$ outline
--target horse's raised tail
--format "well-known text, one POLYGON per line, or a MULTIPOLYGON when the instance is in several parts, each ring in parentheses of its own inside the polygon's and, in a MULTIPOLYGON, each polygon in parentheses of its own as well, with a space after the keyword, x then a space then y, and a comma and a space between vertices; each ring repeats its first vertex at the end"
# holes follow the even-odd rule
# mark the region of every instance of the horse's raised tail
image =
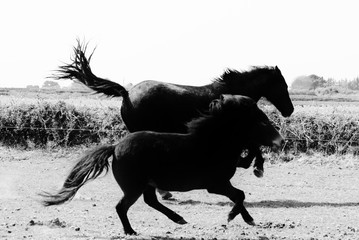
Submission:
POLYGON ((88 58, 87 58, 85 54, 87 49, 87 44, 83 44, 77 39, 78 44, 77 47, 74 47, 74 54, 71 59, 72 63, 63 65, 59 67, 59 70, 57 70, 57 74, 52 75, 51 77, 57 80, 66 79, 76 80, 82 83, 97 93, 102 93, 109 96, 116 97, 128 97, 128 91, 122 86, 112 81, 100 78, 93 74, 90 67, 90 61, 95 49, 92 52, 88 58))
POLYGON ((46 199, 41 202, 46 206, 54 205, 58 205, 70 200, 74 197, 76 193, 84 184, 90 180, 93 180, 100 176, 103 171, 107 172, 109 168, 109 164, 108 159, 112 156, 114 152, 115 146, 111 145, 101 146, 91 151, 81 158, 74 167, 65 181, 62 188, 59 192, 55 194, 51 194, 46 192, 39 194, 46 199))

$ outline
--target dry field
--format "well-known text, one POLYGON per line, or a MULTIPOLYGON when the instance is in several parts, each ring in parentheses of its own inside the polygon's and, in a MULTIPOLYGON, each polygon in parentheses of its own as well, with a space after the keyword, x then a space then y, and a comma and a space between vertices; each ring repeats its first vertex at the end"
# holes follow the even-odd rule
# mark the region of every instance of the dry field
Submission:
POLYGON ((324 157, 320 155, 298 157, 289 163, 265 163, 265 176, 261 180, 255 177, 250 170, 238 169, 233 181, 234 186, 245 191, 248 210, 255 219, 257 226, 253 227, 245 224, 239 215, 230 223, 225 222, 232 203, 224 197, 209 194, 204 191, 193 191, 185 193, 174 193, 175 200, 161 202, 181 215, 188 221, 187 225, 177 225, 158 212, 148 207, 141 198, 129 211, 129 218, 139 236, 125 236, 114 208, 122 194, 111 173, 83 187, 72 202, 60 206, 44 208, 39 202, 38 193, 44 190, 55 190, 59 188, 71 167, 85 149, 82 148, 52 151, 35 150, 29 151, 1 148, 0 165, 0 239, 148 239, 295 239, 359 239, 359 179, 358 175, 359 161, 351 156, 324 157))
MULTIPOLYGON (((36 149, 36 146, 29 147, 28 150, 0 147, 0 239, 162 239, 256 239, 260 240, 271 239, 359 239, 359 179, 358 175, 359 165, 358 155, 333 155, 329 156, 308 149, 314 139, 320 131, 322 137, 329 136, 326 126, 333 126, 334 135, 323 142, 335 141, 340 138, 335 129, 351 129, 350 143, 356 143, 359 103, 296 101, 294 115, 288 120, 292 127, 287 129, 290 134, 305 139, 304 145, 294 145, 298 152, 294 155, 290 152, 279 162, 275 156, 270 156, 270 161, 265 162, 265 175, 261 180, 252 175, 252 170, 239 169, 232 180, 232 184, 246 193, 246 206, 257 223, 255 227, 246 225, 240 216, 229 223, 225 222, 231 206, 230 200, 220 196, 211 195, 204 191, 193 191, 185 193, 174 193, 175 200, 161 201, 185 218, 188 224, 184 225, 177 225, 159 213, 149 207, 141 199, 129 210, 129 217, 134 229, 138 232, 139 236, 125 236, 114 208, 122 194, 111 173, 102 178, 91 182, 80 190, 72 202, 60 206, 44 208, 39 202, 38 192, 58 189, 77 158, 86 150, 84 146, 78 146, 74 148, 49 148, 45 150, 36 149), (312 130, 314 125, 318 126, 313 136, 312 130), (301 149, 306 149, 306 154, 300 153, 301 149), (352 123, 349 127, 347 119, 352 123)), ((104 109, 110 107, 112 113, 120 108, 120 99, 106 99, 70 98, 61 100, 78 108, 104 109)), ((48 99, 0 96, 0 105, 3 109, 16 107, 20 105, 36 104, 43 105, 45 101, 55 105, 59 99, 48 99)), ((356 144, 350 152, 358 154, 356 144)), ((273 111, 271 106, 262 106, 268 111, 273 111)), ((279 120, 283 128, 287 120, 279 120)), ((86 114, 92 117, 92 111, 86 110, 86 114)), ((335 148, 340 150, 342 145, 335 148)))

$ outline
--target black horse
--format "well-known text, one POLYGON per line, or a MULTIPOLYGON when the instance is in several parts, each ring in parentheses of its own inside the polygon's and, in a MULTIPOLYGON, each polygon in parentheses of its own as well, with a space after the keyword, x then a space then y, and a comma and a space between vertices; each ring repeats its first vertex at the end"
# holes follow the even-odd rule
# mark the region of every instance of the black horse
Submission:
POLYGON ((205 189, 209 192, 226 196, 235 203, 228 216, 228 221, 234 219, 236 215, 241 214, 245 222, 251 225, 255 225, 253 219, 243 205, 245 197, 244 192, 233 187, 230 181, 236 170, 237 159, 247 144, 273 146, 278 148, 282 144, 283 139, 254 101, 248 97, 227 95, 211 102, 209 114, 193 120, 187 124, 189 132, 185 134, 171 133, 162 133, 150 131, 142 131, 131 133, 124 138, 116 145, 100 146, 81 158, 72 170, 60 191, 56 194, 42 193, 45 198, 43 202, 45 206, 61 204, 73 198, 76 193, 85 183, 98 177, 104 170, 108 171, 109 165, 108 158, 113 157, 112 165, 113 173, 124 194, 116 209, 126 234, 137 234, 132 228, 127 216, 127 211, 143 193, 145 203, 164 214, 173 221, 179 224, 186 224, 185 220, 179 215, 163 205, 158 201, 155 192, 155 187, 169 191, 188 191, 196 189, 205 189))
MULTIPOLYGON (((144 81, 134 86, 128 91, 122 86, 114 82, 100 78, 93 74, 90 67, 90 62, 93 51, 87 60, 86 54, 87 45, 81 44, 79 40, 77 47, 74 47, 74 56, 71 63, 60 67, 57 74, 53 76, 56 79, 74 79, 79 81, 98 93, 102 93, 109 96, 123 98, 121 109, 121 116, 128 130, 131 132, 146 130, 161 132, 186 133, 186 128, 185 123, 198 116, 202 113, 208 110, 208 106, 211 101, 218 98, 222 94, 242 95, 248 96, 257 102, 262 96, 268 100, 286 117, 291 115, 294 109, 287 88, 287 84, 278 67, 255 67, 251 71, 241 72, 234 70, 226 70, 221 77, 215 80, 211 84, 199 87, 173 84, 169 83, 154 81, 144 81)), ((264 160, 258 146, 249 146, 249 153, 247 157, 241 159, 238 163, 238 167, 248 168, 251 164, 255 155, 254 172, 257 177, 263 177, 263 166, 264 160)))

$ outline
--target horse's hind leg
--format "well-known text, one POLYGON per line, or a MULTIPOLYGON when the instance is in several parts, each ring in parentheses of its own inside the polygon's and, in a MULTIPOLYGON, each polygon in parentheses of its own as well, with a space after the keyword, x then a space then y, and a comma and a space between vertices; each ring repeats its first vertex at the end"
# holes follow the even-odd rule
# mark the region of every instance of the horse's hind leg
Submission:
POLYGON ((234 202, 235 204, 232 209, 228 215, 228 221, 232 220, 240 213, 245 222, 250 225, 255 225, 253 219, 249 213, 244 206, 244 202, 245 196, 244 192, 240 190, 233 187, 229 181, 221 184, 219 183, 207 189, 209 193, 213 193, 222 195, 226 196, 234 202))
POLYGON ((155 188, 148 186, 144 192, 143 194, 145 203, 157 210, 165 215, 174 222, 180 224, 186 224, 187 222, 179 215, 173 211, 161 204, 158 200, 155 192, 155 188))
POLYGON ((132 229, 129 220, 127 216, 127 212, 130 207, 135 203, 142 193, 140 192, 137 193, 134 193, 128 194, 125 193, 123 197, 117 205, 116 208, 117 213, 122 223, 124 230, 125 234, 134 235, 138 234, 132 229))

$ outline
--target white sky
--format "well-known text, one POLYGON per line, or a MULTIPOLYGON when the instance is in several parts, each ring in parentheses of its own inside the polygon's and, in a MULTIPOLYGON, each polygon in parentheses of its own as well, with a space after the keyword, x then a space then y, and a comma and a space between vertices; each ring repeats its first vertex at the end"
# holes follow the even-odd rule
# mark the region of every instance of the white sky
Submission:
POLYGON ((359 76, 359 1, 342 0, 338 1, 321 0, 280 0, 274 1, 262 0, 234 1, 226 0, 210 1, 180 0, 176 1, 164 0, 123 1, 115 0, 94 1, 88 0, 63 0, 59 1, 37 0, 13 0, 0 2, 0 87, 24 87, 28 85, 41 85, 62 62, 68 63, 77 38, 90 41, 89 50, 97 46, 91 64, 93 72, 97 75, 121 83, 137 83, 143 80, 152 79, 182 84, 201 85, 210 83, 212 79, 221 75, 224 69, 228 67, 240 70, 246 70, 253 65, 278 65, 289 85, 296 76, 314 74, 327 78, 350 79, 359 76))

